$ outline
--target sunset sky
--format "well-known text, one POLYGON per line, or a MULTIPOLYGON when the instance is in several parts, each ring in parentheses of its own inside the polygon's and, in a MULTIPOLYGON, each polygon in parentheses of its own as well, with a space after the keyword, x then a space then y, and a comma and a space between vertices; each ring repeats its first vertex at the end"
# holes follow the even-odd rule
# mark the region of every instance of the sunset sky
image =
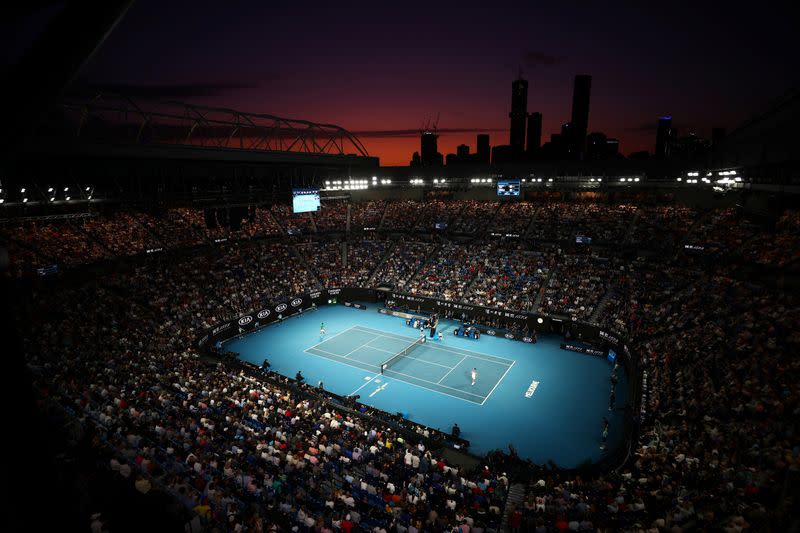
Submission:
MULTIPOLYGON (((659 3, 658 15, 648 11, 655 3, 592 3, 577 9, 574 2, 547 8, 536 3, 468 2, 446 3, 378 2, 364 3, 266 2, 170 3, 138 0, 80 74, 75 85, 113 86, 132 95, 184 101, 338 124, 357 134, 371 154, 380 157, 382 165, 406 165, 419 145, 417 132, 423 123, 439 116, 440 150, 445 155, 464 142, 474 151, 476 133, 490 132, 492 145, 507 144, 511 83, 520 67, 529 83, 528 110, 543 113, 543 140, 569 120, 573 76, 585 73, 593 76, 588 131, 599 131, 620 139, 622 153, 653 149, 657 116, 669 113, 681 134, 693 131, 708 137, 712 125, 732 129, 799 82, 792 20, 787 12, 754 12, 725 3, 725 13, 718 7, 665 9, 676 3, 659 3)), ((12 22, 18 35, 5 38, 8 63, 54 6, 12 22)))

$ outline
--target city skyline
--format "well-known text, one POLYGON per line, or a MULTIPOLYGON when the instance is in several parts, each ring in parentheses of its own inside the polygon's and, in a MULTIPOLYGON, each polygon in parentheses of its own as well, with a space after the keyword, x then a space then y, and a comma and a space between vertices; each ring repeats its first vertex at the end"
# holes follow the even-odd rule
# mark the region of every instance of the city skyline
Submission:
MULTIPOLYGON (((501 3, 484 10, 461 4, 452 6, 404 4, 402 9, 386 6, 345 9, 319 7, 296 9, 291 5, 181 6, 138 1, 74 80, 73 89, 87 86, 116 89, 135 97, 175 100, 337 124, 356 134, 382 165, 407 165, 413 152, 419 150, 419 129, 426 119, 439 115, 439 152, 455 154, 459 145, 468 145, 474 154, 476 134, 490 133, 492 146, 509 144, 509 84, 519 73, 529 82, 527 111, 542 113, 542 144, 570 120, 574 77, 584 73, 592 76, 590 117, 586 133, 599 132, 618 140, 622 154, 654 149, 658 116, 671 115, 681 136, 691 131, 710 139, 713 126, 732 130, 798 82, 797 69, 786 68, 791 60, 790 17, 777 13, 753 13, 731 5, 722 13, 710 7, 677 7, 655 17, 638 6, 621 10, 593 7, 577 9, 535 7, 501 3)), ((28 20, 7 20, 17 32, 5 31, 4 66, 12 63, 55 7, 44 7, 28 20)))

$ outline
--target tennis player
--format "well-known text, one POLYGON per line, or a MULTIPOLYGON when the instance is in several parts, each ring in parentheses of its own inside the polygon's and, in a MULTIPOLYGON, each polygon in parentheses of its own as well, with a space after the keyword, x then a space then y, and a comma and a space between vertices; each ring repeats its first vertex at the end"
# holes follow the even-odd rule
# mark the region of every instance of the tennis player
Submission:
POLYGON ((474 366, 471 372, 471 385, 475 385, 477 378, 477 370, 474 366))
POLYGON ((325 333, 325 327, 324 322, 322 322, 320 328, 320 337, 324 337, 325 333))

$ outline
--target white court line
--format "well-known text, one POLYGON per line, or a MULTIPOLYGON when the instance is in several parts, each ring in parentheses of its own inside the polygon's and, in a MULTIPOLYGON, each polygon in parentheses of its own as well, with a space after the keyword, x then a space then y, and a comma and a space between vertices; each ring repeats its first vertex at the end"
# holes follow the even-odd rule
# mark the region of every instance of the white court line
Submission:
MULTIPOLYGON (((402 356, 403 357, 415 360, 421 362, 442 367, 451 370, 454 368, 447 365, 443 365, 443 364, 421 359, 422 358, 417 358, 406 355, 402 356)), ((401 352, 394 352, 386 350, 369 345, 365 347, 375 350, 396 355, 401 352)))
MULTIPOLYGON (((470 400, 427 387, 396 378, 392 378, 396 380, 396 381, 432 392, 450 397, 476 405, 483 405, 475 401, 470 400)), ((347 362, 340 361, 304 350, 304 352, 316 357, 322 358, 335 363, 342 364, 351 368, 360 368, 347 362)), ((384 375, 384 379, 391 376, 384 375)), ((375 365, 367 365, 371 367, 375 365)), ((321 351, 317 348, 314 349, 321 351)))
MULTIPOLYGON (((458 354, 459 355, 466 355, 485 361, 501 365, 505 365, 508 361, 512 364, 516 361, 494 356, 494 359, 487 359, 488 354, 483 354, 469 350, 463 349, 452 349, 430 344, 429 348, 433 349, 445 351, 458 354)), ((357 325, 352 327, 354 328, 375 334, 381 337, 391 338, 397 340, 406 340, 412 338, 403 335, 393 334, 385 334, 388 332, 375 333, 382 331, 358 325, 357 325)))
POLYGON ((376 373, 376 375, 368 381, 363 384, 351 393, 350 392, 350 396, 354 395, 356 393, 364 387, 370 383, 381 375, 380 373, 376 373))
MULTIPOLYGON (((482 398, 485 396, 479 394, 463 391, 459 389, 441 384, 415 376, 403 373, 389 368, 383 372, 390 372, 407 377, 435 385, 457 391, 461 393, 482 398)), ((344 358, 339 354, 337 354, 323 350, 318 348, 314 348, 314 350, 326 353, 337 357, 344 358)), ((359 361, 359 363, 372 367, 381 368, 378 366, 367 363, 363 363, 359 361)), ((316 355, 315 353, 311 355, 316 355)), ((318 357, 323 357, 322 355, 318 357)), ((350 366, 355 366, 354 364, 350 366)))
POLYGON ((516 361, 514 361, 514 363, 512 363, 501 377, 494 386, 489 392, 488 394, 481 403, 480 405, 483 405, 488 399, 496 388, 502 381, 511 368, 516 361))
MULTIPOLYGON (((403 355, 402 358, 408 358, 420 362, 424 363, 438 366, 452 370, 452 368, 448 366, 442 365, 428 361, 423 360, 409 356, 403 355)), ((345 358, 347 357, 337 353, 327 351, 319 348, 310 348, 306 350, 312 349, 326 353, 338 357, 345 358)), ((366 365, 375 367, 380 368, 380 365, 375 365, 359 361, 358 362, 366 365)), ((371 349, 374 347, 366 346, 367 348, 371 349)), ((394 352, 386 352, 389 353, 396 353, 394 352)))
POLYGON ((468 392, 452 387, 451 387, 427 380, 414 376, 402 373, 389 368, 384 371, 384 374, 390 372, 404 376, 435 385, 457 391, 461 393, 482 398, 484 398, 484 396, 477 394, 468 392))
MULTIPOLYGON (((335 357, 339 357, 343 359, 348 359, 340 353, 334 353, 327 350, 323 350, 322 348, 309 348, 303 351, 307 353, 311 353, 311 355, 316 355, 319 357, 324 357, 324 356, 309 352, 308 350, 315 350, 319 352, 322 352, 335 357)), ((361 361, 356 361, 360 364, 376 368, 380 370, 380 366, 369 363, 365 363, 361 361)), ((350 361, 355 361, 355 359, 350 359, 350 361)), ((355 366, 354 364, 349 366, 355 366)))
POLYGON ((439 384, 457 367, 469 356, 464 355, 461 360, 442 377, 437 383, 438 384, 439 384))
POLYGON ((371 397, 372 397, 383 390, 387 387, 388 383, 384 383, 384 384, 377 388, 368 396, 371 397))
POLYGON ((346 354, 345 354, 341 357, 346 357, 358 350, 366 346, 376 338, 372 338, 365 343, 357 347, 346 354))
POLYGON ((324 340, 306 349, 314 348, 330 340, 355 328, 355 326, 351 326, 351 327, 324 340))

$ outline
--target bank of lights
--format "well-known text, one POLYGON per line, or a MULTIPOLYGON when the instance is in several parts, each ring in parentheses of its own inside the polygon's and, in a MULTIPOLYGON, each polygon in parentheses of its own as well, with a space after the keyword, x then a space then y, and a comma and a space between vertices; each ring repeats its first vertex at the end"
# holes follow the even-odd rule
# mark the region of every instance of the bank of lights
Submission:
POLYGON ((624 178, 624 177, 619 179, 620 182, 639 182, 640 180, 640 178, 639 177, 633 178, 624 178))
POLYGON ((442 178, 443 179, 434 179, 433 182, 435 184, 446 184, 446 179, 442 178))
POLYGON ((364 179, 359 180, 349 179, 347 180, 332 180, 325 181, 325 185, 326 189, 335 190, 363 190, 369 188, 368 181, 364 179))
POLYGON ((414 178, 416 179, 411 179, 410 182, 411 185, 424 185, 424 180, 419 178, 414 178))

